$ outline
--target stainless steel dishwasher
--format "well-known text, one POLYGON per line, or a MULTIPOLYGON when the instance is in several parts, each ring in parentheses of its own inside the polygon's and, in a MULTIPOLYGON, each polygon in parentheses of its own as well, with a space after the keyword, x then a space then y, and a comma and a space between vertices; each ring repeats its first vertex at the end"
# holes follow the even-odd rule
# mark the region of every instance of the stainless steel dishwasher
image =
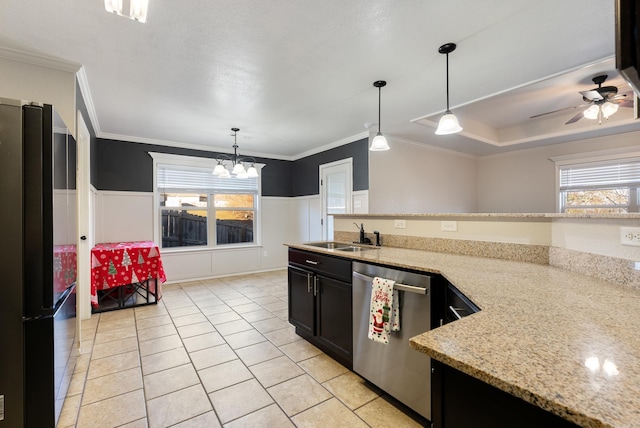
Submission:
POLYGON ((409 347, 409 338, 431 329, 431 276, 424 275, 361 263, 353 262, 353 370, 360 375, 427 419, 431 420, 431 359, 424 354, 409 347), (375 276, 396 281, 395 288, 399 290, 400 314, 400 331, 391 333, 388 345, 380 343, 368 339, 372 282, 375 276))

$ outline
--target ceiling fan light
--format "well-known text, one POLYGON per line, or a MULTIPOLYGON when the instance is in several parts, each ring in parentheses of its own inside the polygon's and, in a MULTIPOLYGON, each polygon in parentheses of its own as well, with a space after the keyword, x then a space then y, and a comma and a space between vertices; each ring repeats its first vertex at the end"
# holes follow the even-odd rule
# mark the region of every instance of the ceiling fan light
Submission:
POLYGON ((618 104, 613 103, 609 102, 605 102, 601 107, 603 116, 608 119, 608 117, 609 117, 617 112, 619 107, 618 104))
POLYGON ((385 139, 384 135, 380 132, 379 131, 372 141, 371 145, 369 149, 371 151, 385 151, 390 149, 390 147, 387 142, 386 137, 385 139))
POLYGON ((438 127, 435 132, 436 135, 446 135, 456 133, 462 131, 463 128, 459 125, 457 118, 448 110, 442 117, 439 122, 438 127))
POLYGON ((597 119, 599 114, 600 108, 599 106, 594 104, 595 105, 592 105, 583 112, 584 117, 588 119, 594 120, 597 119))

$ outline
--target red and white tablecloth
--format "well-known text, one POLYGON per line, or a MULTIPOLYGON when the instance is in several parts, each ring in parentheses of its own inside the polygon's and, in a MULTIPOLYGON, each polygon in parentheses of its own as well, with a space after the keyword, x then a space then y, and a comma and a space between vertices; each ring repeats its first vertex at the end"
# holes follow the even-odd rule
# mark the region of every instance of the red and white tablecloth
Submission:
POLYGON ((107 243, 97 244, 91 251, 92 278, 91 283, 91 302, 94 307, 98 307, 98 301, 97 290, 104 290, 129 284, 141 283, 150 279, 156 279, 149 282, 150 291, 157 294, 157 300, 161 295, 161 284, 167 280, 163 267, 158 246, 153 241, 135 241, 133 242, 107 243))
POLYGON ((54 277, 53 275, 54 292, 58 293, 62 293, 71 283, 75 282, 77 274, 77 254, 76 245, 71 244, 69 245, 58 245, 54 246, 54 277))

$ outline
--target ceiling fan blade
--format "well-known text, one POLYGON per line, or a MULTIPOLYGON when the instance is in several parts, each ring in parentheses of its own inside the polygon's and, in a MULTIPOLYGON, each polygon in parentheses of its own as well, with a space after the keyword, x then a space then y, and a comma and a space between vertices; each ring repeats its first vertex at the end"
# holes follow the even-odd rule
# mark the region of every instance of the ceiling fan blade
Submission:
POLYGON ((574 109, 582 107, 586 107, 588 105, 579 105, 577 106, 573 106, 559 109, 552 111, 547 112, 540 114, 535 115, 530 117, 530 119, 531 119, 547 115, 563 111, 567 110, 574 109))
POLYGON ((579 120, 584 116, 582 111, 581 111, 568 121, 565 124, 565 125, 577 122, 579 120))
POLYGON ((583 97, 584 98, 593 101, 603 100, 604 99, 600 93, 596 90, 591 90, 587 91, 579 91, 579 92, 583 97))

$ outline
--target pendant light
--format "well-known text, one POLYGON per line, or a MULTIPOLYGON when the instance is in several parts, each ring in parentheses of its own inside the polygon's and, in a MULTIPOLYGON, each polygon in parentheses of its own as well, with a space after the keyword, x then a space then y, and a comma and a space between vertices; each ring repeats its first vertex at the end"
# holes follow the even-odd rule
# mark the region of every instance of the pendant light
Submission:
POLYGON ((386 81, 381 81, 373 82, 373 86, 379 88, 378 125, 378 131, 376 135, 372 141, 369 151, 384 151, 390 149, 386 139, 380 130, 380 121, 381 99, 381 88, 386 86, 386 81))
POLYGON ((439 47, 439 53, 446 55, 446 96, 447 104, 445 113, 440 120, 435 134, 440 135, 445 135, 459 132, 463 129, 459 124, 457 118, 451 112, 449 106, 449 74, 448 55, 456 49, 456 43, 447 43, 439 47))

